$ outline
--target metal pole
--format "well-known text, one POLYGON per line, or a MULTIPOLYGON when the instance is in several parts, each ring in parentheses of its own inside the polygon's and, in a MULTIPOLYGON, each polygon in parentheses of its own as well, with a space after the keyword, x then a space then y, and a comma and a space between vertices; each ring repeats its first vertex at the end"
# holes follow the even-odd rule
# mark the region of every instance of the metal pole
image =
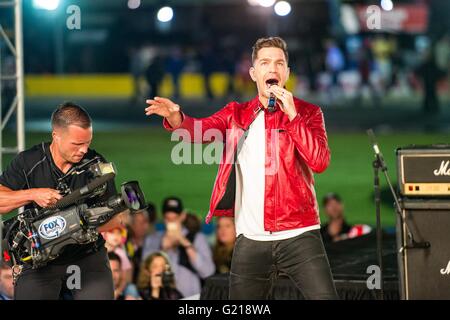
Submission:
POLYGON ((378 262, 380 270, 380 300, 384 300, 384 282, 383 261, 382 238, 381 213, 381 197, 380 186, 379 171, 381 163, 379 161, 378 157, 373 163, 374 173, 374 191, 375 195, 376 217, 376 227, 377 231, 376 235, 377 243, 377 254, 378 262))
POLYGON ((18 152, 25 150, 25 126, 24 103, 24 84, 23 43, 23 36, 22 13, 22 0, 16 0, 15 5, 15 34, 16 56, 16 79, 17 101, 17 140, 18 152))
MULTIPOLYGON (((2 112, 0 111, 0 121, 2 125, 0 129, 0 171, 2 168, 3 152, 11 152, 15 153, 23 151, 25 148, 25 132, 24 101, 24 85, 23 44, 23 39, 22 0, 14 0, 16 1, 0 2, 0 7, 14 7, 14 16, 15 46, 11 42, 0 24, 0 36, 4 39, 7 46, 9 48, 15 59, 16 74, 14 76, 10 75, 3 77, 2 73, 1 64, 0 65, 0 81, 16 79, 16 96, 10 109, 17 108, 17 120, 16 122, 17 148, 4 148, 2 138, 3 125, 2 112)), ((0 240, 3 238, 3 219, 0 215, 0 240)), ((2 253, 2 240, 0 242, 0 253, 2 253)), ((0 109, 2 108, 2 102, 0 96, 0 109)))

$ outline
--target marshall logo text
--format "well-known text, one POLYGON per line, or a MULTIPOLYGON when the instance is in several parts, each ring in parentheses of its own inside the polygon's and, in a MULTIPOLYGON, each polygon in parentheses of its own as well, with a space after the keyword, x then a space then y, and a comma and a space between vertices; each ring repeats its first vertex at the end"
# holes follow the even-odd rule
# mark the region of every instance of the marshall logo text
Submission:
POLYGON ((446 268, 442 268, 440 271, 441 274, 444 275, 449 275, 450 273, 450 261, 449 261, 447 266, 446 268))
POLYGON ((450 167, 449 169, 450 164, 450 160, 446 160, 448 161, 442 161, 439 169, 434 170, 433 172, 435 176, 450 176, 450 167))

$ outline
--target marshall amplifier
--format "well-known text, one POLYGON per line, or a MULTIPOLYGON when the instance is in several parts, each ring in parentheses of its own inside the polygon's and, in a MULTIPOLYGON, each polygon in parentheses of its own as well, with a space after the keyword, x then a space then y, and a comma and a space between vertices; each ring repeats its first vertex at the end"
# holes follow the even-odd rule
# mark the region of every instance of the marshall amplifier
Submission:
POLYGON ((433 145, 429 146, 417 147, 416 146, 397 149, 397 161, 398 183, 400 194, 406 197, 450 197, 450 145, 433 145))

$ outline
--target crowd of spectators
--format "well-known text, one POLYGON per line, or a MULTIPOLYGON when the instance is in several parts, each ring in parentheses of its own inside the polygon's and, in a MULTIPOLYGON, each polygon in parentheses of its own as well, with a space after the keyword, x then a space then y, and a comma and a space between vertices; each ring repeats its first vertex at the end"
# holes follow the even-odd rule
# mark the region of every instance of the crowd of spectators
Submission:
MULTIPOLYGON (((186 210, 180 198, 171 196, 164 200, 162 206, 162 224, 156 224, 156 208, 153 204, 131 216, 127 228, 122 230, 114 230, 104 234, 113 272, 117 299, 140 299, 149 300, 174 299, 198 299, 206 278, 214 274, 229 274, 236 235, 235 225, 233 217, 217 217, 215 231, 211 237, 202 232, 202 223, 196 215, 186 210), (126 268, 131 265, 131 272, 126 268)), ((321 233, 325 244, 354 238, 366 235, 374 230, 369 225, 348 223, 344 215, 344 204, 340 196, 334 192, 325 195, 322 202, 326 219, 322 224, 321 233)))
POLYGON ((162 223, 157 223, 157 209, 154 204, 148 203, 146 208, 130 215, 126 228, 118 228, 102 233, 109 256, 113 276, 116 299, 133 300, 149 300, 198 299, 205 279, 214 274, 229 272, 234 244, 236 237, 233 218, 225 217, 218 218, 215 239, 210 240, 207 235, 202 232, 202 224, 197 215, 186 210, 181 199, 177 197, 168 197, 162 203, 162 223))
MULTIPOLYGON (((113 229, 102 233, 108 253, 114 286, 114 297, 118 300, 158 300, 199 299, 205 279, 215 274, 227 274, 230 270, 236 234, 233 217, 217 217, 215 228, 210 236, 202 231, 202 224, 197 215, 186 210, 180 198, 172 196, 163 201, 161 213, 162 222, 158 222, 157 207, 149 202, 145 208, 130 215, 126 227, 113 229)), ((344 215, 344 203, 337 193, 328 193, 322 200, 326 221, 322 221, 321 232, 325 245, 331 243, 366 235, 374 230, 369 225, 348 223, 344 215)), ((0 300, 9 300, 13 298, 14 292, 12 270, 7 264, 0 263, 0 300)), ((64 292, 60 298, 70 299, 70 293, 64 292)))
MULTIPOLYGON (((448 35, 444 35, 433 43, 425 37, 416 37, 415 40, 400 41, 398 36, 390 34, 377 34, 373 35, 348 37, 340 40, 330 39, 323 40, 323 44, 315 47, 308 52, 303 49, 290 52, 290 62, 291 72, 297 79, 294 91, 297 95, 317 95, 325 104, 342 99, 352 99, 359 103, 364 99, 371 101, 376 106, 380 106, 386 96, 401 97, 410 97, 412 93, 423 92, 424 97, 445 91, 448 84, 445 76, 449 74, 450 62, 450 43, 448 35)), ((165 75, 170 75, 173 87, 172 97, 176 99, 180 96, 180 78, 182 74, 192 72, 202 74, 204 81, 204 99, 211 99, 215 97, 211 84, 211 77, 216 71, 226 74, 227 81, 222 88, 228 98, 244 99, 254 94, 254 85, 249 76, 248 71, 252 63, 250 54, 237 46, 219 47, 208 45, 200 46, 177 46, 170 48, 151 46, 143 46, 133 49, 129 57, 131 73, 138 84, 138 77, 146 78, 148 91, 144 89, 137 89, 135 94, 142 97, 156 95, 165 75)), ((427 103, 432 104, 431 109, 435 107, 433 97, 428 97, 427 103)))

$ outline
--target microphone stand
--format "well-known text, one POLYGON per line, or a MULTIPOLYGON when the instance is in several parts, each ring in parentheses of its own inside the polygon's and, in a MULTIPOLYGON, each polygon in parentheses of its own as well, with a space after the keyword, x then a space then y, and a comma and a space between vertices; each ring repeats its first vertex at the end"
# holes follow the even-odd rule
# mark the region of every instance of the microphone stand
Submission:
MULTIPOLYGON (((402 214, 402 208, 400 204, 400 201, 396 192, 387 173, 387 167, 383 156, 377 144, 373 130, 369 129, 367 133, 370 139, 375 155, 375 160, 373 161, 374 175, 374 184, 377 227, 377 254, 380 271, 381 284, 380 287, 380 299, 384 300, 384 287, 383 268, 382 259, 383 255, 382 242, 381 213, 381 196, 380 191, 379 170, 383 172, 391 193, 394 199, 395 210, 399 217, 401 227, 405 224, 408 237, 410 240, 411 244, 401 247, 399 251, 401 254, 404 249, 426 249, 431 246, 429 242, 416 242, 411 231, 411 229, 402 214)), ((403 228, 400 228, 402 242, 404 238, 403 228)))
MULTIPOLYGON (((384 301, 384 278, 383 257, 382 238, 381 215, 381 197, 380 186, 379 171, 381 170, 385 173, 387 173, 387 168, 376 144, 377 143, 373 143, 373 147, 375 151, 375 159, 372 164, 374 171, 374 194, 376 217, 376 233, 377 257, 378 263, 380 270, 380 290, 379 299, 384 301)), ((370 138, 373 132, 368 132, 367 132, 370 138)), ((390 183, 389 178, 387 176, 388 183, 390 183)))

